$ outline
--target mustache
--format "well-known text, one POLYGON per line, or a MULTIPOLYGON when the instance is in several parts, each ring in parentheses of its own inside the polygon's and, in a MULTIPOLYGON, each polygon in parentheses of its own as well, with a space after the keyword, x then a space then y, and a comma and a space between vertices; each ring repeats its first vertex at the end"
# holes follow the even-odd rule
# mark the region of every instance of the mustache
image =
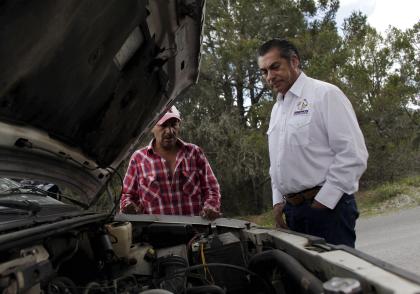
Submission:
POLYGON ((165 139, 169 139, 176 138, 176 136, 174 135, 163 135, 162 138, 165 139))
POLYGON ((286 81, 283 79, 274 79, 270 81, 270 84, 274 84, 279 82, 286 81))

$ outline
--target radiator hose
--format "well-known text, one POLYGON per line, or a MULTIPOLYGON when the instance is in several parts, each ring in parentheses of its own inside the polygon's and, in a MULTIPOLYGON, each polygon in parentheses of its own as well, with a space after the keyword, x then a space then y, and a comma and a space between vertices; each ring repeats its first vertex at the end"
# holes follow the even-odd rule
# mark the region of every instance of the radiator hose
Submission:
POLYGON ((277 250, 270 250, 257 254, 250 259, 249 264, 249 269, 254 272, 262 276, 271 284, 270 279, 275 268, 279 270, 284 285, 288 293, 310 293, 317 294, 323 292, 323 286, 322 282, 299 263, 295 258, 284 252, 276 249, 277 250))

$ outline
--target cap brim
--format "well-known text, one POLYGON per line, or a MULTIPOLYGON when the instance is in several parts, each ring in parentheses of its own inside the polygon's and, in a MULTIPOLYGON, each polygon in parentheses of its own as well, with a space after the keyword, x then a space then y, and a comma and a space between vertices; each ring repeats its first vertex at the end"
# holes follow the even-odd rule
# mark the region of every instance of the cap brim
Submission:
POLYGON ((174 118, 178 119, 180 122, 181 120, 176 114, 172 113, 167 113, 157 122, 157 126, 158 124, 159 126, 163 124, 168 120, 174 118))

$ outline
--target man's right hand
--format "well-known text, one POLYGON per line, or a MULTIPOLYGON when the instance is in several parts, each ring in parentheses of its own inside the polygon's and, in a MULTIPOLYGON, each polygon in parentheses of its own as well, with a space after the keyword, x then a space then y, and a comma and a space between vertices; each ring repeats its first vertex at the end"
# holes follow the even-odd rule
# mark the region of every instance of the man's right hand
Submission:
POLYGON ((220 217, 221 215, 220 213, 209 208, 205 208, 201 211, 200 216, 211 221, 215 220, 215 219, 220 217))
POLYGON ((273 209, 274 217, 277 229, 278 228, 289 229, 283 217, 283 211, 285 204, 281 203, 278 203, 274 205, 273 209))
POLYGON ((125 214, 138 214, 139 212, 139 211, 135 204, 131 203, 128 204, 128 205, 121 209, 121 212, 125 214))

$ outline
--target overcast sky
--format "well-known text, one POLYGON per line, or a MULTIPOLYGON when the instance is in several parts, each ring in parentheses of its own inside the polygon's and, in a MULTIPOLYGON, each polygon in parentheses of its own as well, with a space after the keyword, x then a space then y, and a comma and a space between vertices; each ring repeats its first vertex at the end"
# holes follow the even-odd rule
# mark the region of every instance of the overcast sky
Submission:
POLYGON ((412 26, 420 20, 420 0, 340 0, 340 8, 337 14, 337 22, 340 28, 341 28, 343 20, 349 16, 353 10, 359 10, 368 16, 368 23, 382 33, 387 31, 389 24, 402 30, 413 27, 412 26))

